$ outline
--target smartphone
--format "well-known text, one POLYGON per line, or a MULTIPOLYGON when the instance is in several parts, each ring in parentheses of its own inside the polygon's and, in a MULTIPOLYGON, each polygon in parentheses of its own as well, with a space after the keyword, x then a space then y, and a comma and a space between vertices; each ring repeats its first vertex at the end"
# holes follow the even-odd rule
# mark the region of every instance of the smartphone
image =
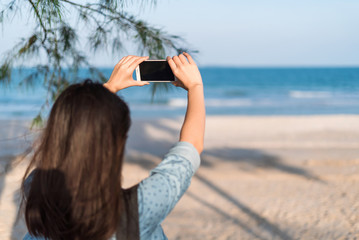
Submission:
POLYGON ((147 60, 143 62, 139 64, 139 65, 136 69, 136 75, 137 81, 141 81, 160 82, 170 82, 175 81, 175 77, 167 61, 165 60, 147 60))

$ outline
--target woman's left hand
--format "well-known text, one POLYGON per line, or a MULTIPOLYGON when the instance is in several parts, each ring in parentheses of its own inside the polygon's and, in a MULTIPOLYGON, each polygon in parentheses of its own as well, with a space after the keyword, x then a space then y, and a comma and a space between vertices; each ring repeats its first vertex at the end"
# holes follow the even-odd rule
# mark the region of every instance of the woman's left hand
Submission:
POLYGON ((133 73, 137 66, 142 62, 148 59, 148 57, 142 57, 129 55, 129 56, 124 57, 116 64, 108 82, 103 85, 110 90, 110 91, 115 93, 120 90, 133 86, 142 86, 150 84, 148 83, 150 82, 142 81, 137 81, 133 79, 133 73))

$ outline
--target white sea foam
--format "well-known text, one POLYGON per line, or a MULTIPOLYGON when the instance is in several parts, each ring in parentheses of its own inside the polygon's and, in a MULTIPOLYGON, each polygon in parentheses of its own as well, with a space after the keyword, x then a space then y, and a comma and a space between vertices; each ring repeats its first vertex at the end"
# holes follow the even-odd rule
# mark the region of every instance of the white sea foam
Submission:
POLYGON ((174 99, 170 99, 168 102, 168 105, 174 107, 183 107, 187 106, 187 100, 183 98, 172 98, 174 99))
POLYGON ((328 98, 332 97, 332 93, 331 92, 323 91, 290 91, 289 93, 290 97, 295 98, 328 98))
MULTIPOLYGON (((207 99, 206 97, 205 103, 207 107, 234 107, 251 106, 252 104, 253 103, 249 100, 243 99, 227 99, 211 98, 207 99)), ((168 105, 172 107, 186 107, 187 105, 187 100, 183 98, 173 98, 168 101, 168 105)))

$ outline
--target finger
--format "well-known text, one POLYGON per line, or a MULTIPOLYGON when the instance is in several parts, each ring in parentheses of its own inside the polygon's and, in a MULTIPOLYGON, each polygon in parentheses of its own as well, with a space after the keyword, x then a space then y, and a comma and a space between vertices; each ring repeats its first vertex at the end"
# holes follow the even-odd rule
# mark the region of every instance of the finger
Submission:
POLYGON ((139 57, 136 59, 131 63, 130 63, 129 68, 130 70, 134 69, 132 70, 136 69, 137 66, 141 63, 149 58, 148 56, 144 57, 139 57))
POLYGON ((136 56, 134 56, 126 62, 126 65, 129 67, 136 61, 142 57, 136 56))
POLYGON ((130 55, 128 56, 127 56, 125 60, 124 60, 122 64, 126 64, 127 63, 132 59, 137 56, 130 55))
POLYGON ((185 52, 183 54, 186 56, 190 64, 195 64, 194 60, 193 59, 190 54, 189 54, 185 52))
POLYGON ((130 57, 131 56, 125 56, 127 57, 123 57, 116 65, 117 66, 123 65, 126 61, 127 62, 130 57))
POLYGON ((127 57, 123 57, 117 64, 119 65, 119 64, 123 63, 123 62, 126 58, 127 57))
POLYGON ((177 67, 181 65, 182 65, 182 63, 179 58, 178 56, 175 56, 172 58, 177 67))
POLYGON ((176 80, 172 82, 175 86, 180 86, 181 85, 181 81, 177 79, 176 80))
POLYGON ((146 81, 135 81, 137 82, 136 85, 139 86, 149 85, 150 83, 146 81))
POLYGON ((179 58, 183 65, 184 64, 188 64, 189 63, 185 56, 182 54, 181 55, 180 53, 179 58))
POLYGON ((168 56, 167 59, 167 61, 172 71, 173 72, 177 67, 175 63, 172 58, 168 56))
POLYGON ((129 55, 127 56, 122 59, 121 60, 121 64, 123 64, 128 61, 129 58, 130 60, 131 56, 129 55))

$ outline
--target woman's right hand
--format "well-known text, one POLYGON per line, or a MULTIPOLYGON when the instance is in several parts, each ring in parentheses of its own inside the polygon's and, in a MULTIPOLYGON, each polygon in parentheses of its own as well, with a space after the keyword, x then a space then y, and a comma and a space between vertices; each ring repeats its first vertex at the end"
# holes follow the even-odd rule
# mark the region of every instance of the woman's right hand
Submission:
POLYGON ((183 125, 181 129, 180 136, 180 141, 190 142, 197 150, 200 154, 203 149, 204 138, 205 122, 205 109, 203 89, 203 85, 201 76, 197 66, 190 55, 188 53, 184 53, 177 56, 172 57, 174 58, 167 57, 167 60, 173 72, 177 79, 179 79, 172 83, 176 86, 182 87, 188 91, 188 101, 186 114, 183 125))
POLYGON ((187 90, 187 91, 192 88, 196 86, 203 86, 201 75, 199 71, 197 66, 191 56, 187 53, 184 53, 177 56, 172 57, 167 57, 167 60, 177 80, 174 82, 172 84, 178 87, 181 87, 187 90))

